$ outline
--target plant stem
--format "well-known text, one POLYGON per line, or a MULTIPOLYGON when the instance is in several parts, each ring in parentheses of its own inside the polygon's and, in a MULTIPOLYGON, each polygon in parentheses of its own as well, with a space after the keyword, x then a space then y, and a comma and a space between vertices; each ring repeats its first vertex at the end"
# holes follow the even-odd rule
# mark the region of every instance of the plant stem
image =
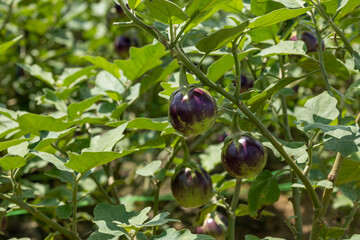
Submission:
MULTIPOLYGON (((114 180, 114 178, 112 172, 109 167, 109 164, 105 164, 104 166, 103 164, 103 167, 108 178, 108 180, 110 183, 111 184, 114 180)), ((120 205, 120 198, 118 192, 117 186, 114 186, 112 189, 112 193, 115 198, 115 203, 118 205, 120 205)))
POLYGON ((236 180, 236 184, 234 194, 232 199, 231 206, 229 214, 229 226, 227 235, 229 240, 235 240, 235 233, 236 227, 235 229, 236 217, 235 212, 237 208, 239 197, 240 190, 241 188, 242 180, 241 178, 237 178, 236 180))
POLYGON ((108 195, 104 189, 101 185, 97 178, 95 177, 93 173, 92 174, 91 172, 90 177, 93 179, 97 186, 99 190, 102 194, 107 202, 110 204, 115 205, 108 195))
POLYGON ((82 176, 82 174, 78 174, 74 183, 73 190, 72 200, 73 214, 72 232, 76 235, 78 235, 77 230, 77 200, 78 184, 82 176))
POLYGON ((232 52, 234 59, 236 75, 235 76, 236 87, 235 92, 235 98, 238 99, 240 95, 241 89, 241 68, 238 55, 238 48, 237 39, 235 39, 232 43, 232 52))
POLYGON ((320 132, 320 130, 316 130, 309 141, 308 148, 307 147, 308 156, 308 160, 305 167, 303 172, 305 176, 307 176, 310 170, 312 165, 312 161, 313 157, 312 158, 313 144, 315 139, 316 139, 320 132))
MULTIPOLYGON (((158 214, 159 200, 160 189, 161 183, 160 184, 159 182, 155 184, 154 198, 153 215, 156 216, 158 214)), ((153 226, 155 227, 152 227, 152 234, 153 236, 157 235, 157 226, 153 226)))
MULTIPOLYGON (((333 21, 326 13, 321 5, 322 4, 315 4, 312 0, 312 2, 324 20, 330 24, 330 25, 336 33, 341 39, 343 41, 345 46, 352 56, 354 51, 349 41, 345 36, 344 34, 337 26, 333 21)), ((321 46, 320 44, 319 46, 321 46)))
POLYGON ((181 66, 179 76, 179 86, 181 87, 190 85, 189 84, 189 83, 187 79, 186 72, 186 66, 183 64, 181 64, 181 66))
MULTIPOLYGON (((301 209, 301 190, 300 188, 292 187, 292 201, 293 207, 295 218, 296 238, 298 240, 302 240, 304 239, 303 232, 302 218, 301 209)), ((298 179, 296 175, 292 172, 291 171, 292 180, 292 184, 297 183, 298 183, 298 179)))
POLYGON ((354 205, 347 217, 343 225, 342 224, 342 228, 344 228, 346 230, 352 221, 357 211, 360 206, 360 201, 356 201, 354 204, 354 205))
POLYGON ((309 179, 304 175, 300 169, 293 160, 287 153, 279 142, 271 133, 263 123, 249 110, 243 102, 239 101, 233 96, 217 85, 212 82, 205 76, 203 72, 199 71, 196 67, 178 48, 174 48, 173 51, 176 56, 187 66, 187 68, 195 74, 203 84, 213 89, 234 103, 250 120, 252 122, 257 126, 259 130, 270 142, 278 151, 284 158, 287 163, 294 171, 301 181, 305 186, 315 209, 321 208, 321 203, 309 179))
POLYGON ((24 202, 20 199, 16 197, 7 195, 7 194, 0 193, 0 198, 7 201, 11 202, 17 205, 31 214, 35 217, 39 219, 44 222, 52 228, 58 231, 71 240, 80 240, 80 238, 60 225, 49 218, 37 209, 30 206, 26 203, 24 202))
POLYGON ((174 44, 175 45, 178 41, 181 36, 184 32, 188 26, 189 26, 193 19, 193 17, 191 17, 185 24, 181 29, 177 35, 175 39, 171 44, 174 44))

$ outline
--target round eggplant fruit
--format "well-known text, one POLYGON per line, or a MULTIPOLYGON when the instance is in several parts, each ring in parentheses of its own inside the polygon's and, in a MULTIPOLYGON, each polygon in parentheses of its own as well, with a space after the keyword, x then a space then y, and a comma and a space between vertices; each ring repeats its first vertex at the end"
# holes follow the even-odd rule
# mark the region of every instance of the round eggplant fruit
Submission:
POLYGON ((208 91, 202 88, 189 86, 181 88, 173 93, 170 98, 170 105, 168 114, 171 125, 179 132, 185 136, 192 135, 198 135, 210 129, 214 124, 216 120, 217 116, 217 107, 215 99, 211 95, 208 91))
POLYGON ((189 168, 183 168, 176 173, 173 177, 171 183, 171 190, 174 197, 177 202, 184 207, 191 208, 196 208, 204 205, 209 202, 212 194, 212 181, 210 175, 200 166, 201 172, 197 170, 192 170, 189 168))
POLYGON ((204 222, 202 226, 198 226, 195 231, 196 234, 205 234, 209 235, 213 237, 217 240, 225 240, 226 238, 227 220, 225 216, 219 213, 215 212, 215 213, 210 214, 206 217, 204 222))
POLYGON ((117 36, 114 41, 114 46, 117 53, 121 58, 125 58, 129 57, 129 51, 130 47, 138 45, 136 40, 125 36, 117 36))
MULTIPOLYGON (((316 52, 318 47, 317 38, 311 33, 306 31, 301 34, 301 40, 305 42, 307 49, 307 53, 312 52, 316 52)), ((322 40, 322 49, 324 52, 324 43, 322 40)))
POLYGON ((222 163, 226 171, 232 176, 236 178, 241 178, 245 179, 248 178, 253 177, 259 174, 265 166, 267 161, 267 154, 266 150, 262 144, 258 141, 248 136, 244 135, 235 135, 226 140, 222 149, 221 156, 222 163))

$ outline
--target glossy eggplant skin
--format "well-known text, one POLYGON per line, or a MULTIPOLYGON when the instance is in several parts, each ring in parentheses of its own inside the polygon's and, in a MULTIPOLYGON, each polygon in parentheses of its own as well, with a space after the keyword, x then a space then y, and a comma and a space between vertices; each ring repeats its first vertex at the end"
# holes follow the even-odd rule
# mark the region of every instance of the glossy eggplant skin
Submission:
POLYGON ((219 213, 215 212, 215 214, 210 214, 215 216, 208 216, 205 220, 202 226, 200 226, 196 227, 195 233, 198 234, 205 234, 209 235, 213 237, 217 240, 225 240, 226 238, 226 230, 228 223, 227 225, 227 220, 225 216, 219 213))
POLYGON ((170 104, 168 113, 170 122, 173 128, 185 136, 194 135, 198 135, 205 132, 211 128, 214 124, 216 120, 217 116, 217 107, 215 99, 211 95, 208 91, 202 88, 196 87, 192 87, 188 88, 181 88, 173 93, 170 99, 170 104))
POLYGON ((184 207, 191 208, 196 208, 204 205, 209 202, 213 191, 212 186, 212 181, 210 175, 200 166, 201 173, 196 170, 192 170, 189 168, 183 168, 176 173, 173 177, 171 183, 171 190, 174 197, 177 202, 184 207))
MULTIPOLYGON (((316 52, 318 47, 317 38, 311 33, 306 31, 301 34, 301 40, 305 42, 307 49, 307 53, 312 52, 316 52)), ((324 52, 324 43, 322 40, 322 49, 324 52)))
POLYGON ((222 151, 221 156, 222 160, 222 164, 226 171, 232 176, 236 178, 241 178, 245 179, 248 178, 253 177, 259 174, 265 166, 267 161, 267 153, 265 147, 258 141, 248 136, 237 136, 225 141, 222 151))

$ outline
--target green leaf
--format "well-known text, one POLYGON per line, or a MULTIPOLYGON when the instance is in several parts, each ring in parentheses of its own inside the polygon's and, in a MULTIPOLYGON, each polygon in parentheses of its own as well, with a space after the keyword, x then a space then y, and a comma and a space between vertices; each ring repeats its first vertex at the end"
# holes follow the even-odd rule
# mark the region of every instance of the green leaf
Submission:
POLYGON ((208 235, 202 234, 192 234, 188 229, 178 230, 171 228, 170 228, 161 233, 160 235, 151 237, 151 240, 167 240, 171 239, 182 240, 214 240, 216 239, 208 235))
POLYGON ((69 170, 72 172, 66 171, 62 171, 56 168, 54 168, 50 170, 45 172, 44 174, 47 176, 54 178, 56 178, 65 183, 68 183, 73 184, 75 181, 75 177, 72 170, 69 170))
POLYGON ((0 55, 4 55, 7 50, 8 49, 18 42, 22 37, 24 36, 20 35, 19 36, 14 38, 11 40, 1 44, 0 47, 0 55))
POLYGON ((257 176, 255 180, 252 184, 250 188, 248 196, 248 200, 250 216, 254 217, 259 216, 260 212, 257 210, 261 210, 264 206, 272 204, 278 200, 280 195, 280 191, 276 177, 272 175, 270 171, 266 170, 257 176))
POLYGON ((68 172, 72 173, 73 171, 65 166, 65 160, 62 159, 52 154, 44 152, 32 151, 31 152, 31 153, 50 163, 51 163, 58 169, 62 171, 68 172))
POLYGON ((192 20, 192 21, 189 25, 186 31, 189 31, 195 27, 201 22, 205 20, 211 16, 216 12, 221 9, 227 4, 231 2, 231 0, 192 0, 187 4, 185 12, 192 20))
POLYGON ((275 10, 265 15, 258 17, 255 18, 250 21, 249 28, 256 28, 268 26, 294 18, 305 13, 311 9, 313 8, 311 7, 307 7, 305 8, 294 9, 290 9, 284 8, 275 10))
POLYGON ((21 167, 25 165, 26 163, 26 161, 24 157, 11 155, 6 155, 0 159, 0 165, 4 171, 13 170, 21 167))
POLYGON ((207 54, 216 50, 226 45, 242 34, 245 29, 248 25, 250 21, 246 21, 241 24, 235 27, 227 28, 222 29, 206 37, 201 39, 195 46, 197 49, 207 54))
POLYGON ((19 124, 20 129, 22 130, 26 133, 31 133, 35 135, 39 136, 39 132, 42 130, 51 132, 60 132, 65 130, 74 125, 75 123, 71 123, 64 122, 64 117, 60 118, 55 118, 51 116, 44 116, 31 113, 27 113, 20 116, 17 120, 19 124))
POLYGON ((35 137, 31 142, 28 148, 39 151, 44 148, 51 144, 51 143, 68 135, 69 134, 74 132, 76 128, 74 127, 71 128, 60 132, 52 132, 44 131, 40 131, 40 136, 35 137))
POLYGON ((210 146, 206 148, 204 153, 200 154, 200 158, 202 167, 204 167, 205 170, 209 171, 213 170, 215 166, 221 163, 221 148, 223 147, 223 143, 215 145, 210 145, 210 146))
POLYGON ((30 66, 31 65, 27 65, 18 63, 16 64, 31 75, 37 78, 47 84, 52 88, 55 82, 55 81, 51 72, 44 71, 39 65, 35 64, 30 66))
POLYGON ((360 174, 358 174, 360 170, 360 162, 348 159, 344 159, 344 161, 340 170, 340 172, 336 182, 338 184, 336 185, 341 185, 347 183, 355 181, 360 181, 360 174))
POLYGON ((125 223, 129 223, 129 219, 137 215, 135 212, 127 212, 124 205, 115 206, 105 203, 99 203, 101 204, 97 204, 94 210, 94 218, 93 220, 98 227, 98 231, 101 233, 108 234, 119 237, 125 233, 124 229, 118 227, 114 221, 122 222, 125 223))
MULTIPOLYGON (((235 212, 235 215, 238 216, 246 216, 250 215, 249 208, 248 210, 248 205, 244 204, 239 204, 235 212)), ((265 211, 261 211, 261 215, 266 216, 274 216, 276 215, 268 211, 264 210, 265 211)))
POLYGON ((299 80, 299 78, 288 77, 283 79, 277 81, 277 82, 272 83, 265 89, 260 93, 250 98, 247 102, 247 104, 251 106, 251 108, 255 108, 255 109, 261 104, 268 98, 269 98, 275 93, 287 86, 289 84, 295 81, 299 80))
POLYGON ((98 231, 96 231, 92 233, 87 240, 118 240, 119 238, 119 237, 115 235, 115 236, 113 235, 102 233, 98 231))
POLYGON ((160 119, 140 118, 136 118, 131 121, 127 122, 128 121, 122 121, 106 124, 109 126, 113 126, 111 127, 122 125, 120 124, 128 123, 127 126, 127 128, 132 129, 144 129, 149 130, 162 131, 167 127, 169 126, 168 120, 160 119))
POLYGON ((359 70, 360 70, 360 54, 356 51, 353 52, 354 65, 354 69, 359 70))
POLYGON ((360 234, 355 234, 353 235, 352 236, 350 239, 343 239, 346 240, 360 240, 360 234))
POLYGON ((7 149, 8 155, 15 155, 23 157, 28 154, 29 150, 28 147, 29 143, 27 142, 23 142, 17 145, 13 146, 12 146, 7 149))
POLYGON ((264 49, 259 52, 255 57, 257 56, 266 57, 270 57, 276 55, 302 55, 306 56, 306 46, 304 42, 302 41, 282 41, 280 43, 270 47, 264 49))
POLYGON ((344 234, 346 229, 337 227, 331 227, 325 223, 321 225, 319 232, 319 237, 322 239, 337 239, 341 238, 344 234))
POLYGON ((9 148, 9 147, 17 145, 21 143, 26 142, 32 139, 17 139, 6 141, 0 142, 0 152, 9 148))
MULTIPOLYGON (((213 63, 208 69, 207 75, 206 75, 211 81, 215 82, 217 81, 231 69, 233 68, 234 64, 234 58, 232 54, 226 54, 223 56, 218 60, 213 63)), ((238 54, 239 61, 243 60, 249 53, 259 50, 258 48, 250 48, 238 54)))
POLYGON ((143 1, 141 0, 128 0, 129 7, 132 9, 134 9, 143 1))
POLYGON ((251 41, 254 42, 263 42, 261 41, 276 39, 276 37, 280 27, 279 25, 273 25, 271 26, 255 28, 248 31, 248 35, 251 37, 251 41))
POLYGON ((141 48, 136 48, 134 47, 130 48, 130 56, 131 56, 129 60, 116 60, 115 63, 123 72, 126 77, 131 80, 134 81, 148 71, 162 64, 161 58, 166 54, 164 46, 160 43, 153 45, 147 45, 141 48))
POLYGON ((69 219, 72 214, 72 206, 69 204, 64 204, 66 205, 62 205, 56 208, 56 214, 59 218, 64 219, 69 219))
POLYGON ((353 153, 360 151, 360 133, 356 133, 358 134, 352 134, 344 136, 339 138, 330 136, 325 136, 324 139, 324 148, 328 150, 341 153, 343 156, 347 156, 353 153))
POLYGON ((160 167, 162 162, 159 160, 155 160, 145 166, 145 167, 137 169, 135 173, 141 176, 147 177, 148 176, 154 176, 157 171, 158 171, 160 167))
POLYGON ((64 165, 67 167, 82 174, 83 174, 95 167, 97 167, 107 163, 116 159, 130 154, 138 150, 136 149, 132 149, 134 150, 123 150, 119 153, 115 152, 83 152, 82 154, 68 153, 70 160, 64 165))
POLYGON ((341 3, 337 10, 340 13, 336 16, 339 18, 341 18, 349 13, 355 8, 360 5, 360 0, 341 0, 341 3))
POLYGON ((150 16, 159 21, 168 24, 168 25, 173 24, 180 24, 187 20, 188 18, 187 13, 183 12, 181 8, 175 4, 169 1, 165 0, 145 0, 145 4, 146 6, 150 12, 150 16))
POLYGON ((91 56, 82 56, 81 59, 85 60, 91 63, 100 68, 101 68, 115 76, 118 80, 121 76, 120 73, 120 69, 116 66, 118 65, 108 62, 105 58, 98 56, 97 57, 91 56))
POLYGON ((65 68, 62 74, 57 81, 57 85, 63 86, 66 87, 70 87, 70 88, 82 82, 87 80, 90 76, 94 75, 94 71, 93 70, 97 68, 94 66, 88 66, 90 67, 80 68, 65 68))
POLYGON ((85 111, 102 98, 102 95, 98 95, 93 97, 92 97, 85 100, 81 102, 78 102, 70 104, 67 109, 68 116, 68 120, 71 121, 81 116, 84 111, 85 111))
POLYGON ((299 108, 295 109, 295 115, 299 122, 304 122, 304 129, 311 129, 313 123, 318 123, 329 124, 337 117, 339 113, 336 107, 337 103, 336 98, 332 97, 325 90, 324 92, 315 97, 308 100, 305 104, 303 108, 299 108))
POLYGON ((333 183, 331 181, 327 180, 322 180, 313 185, 314 188, 321 187, 327 188, 328 189, 332 189, 333 187, 333 183))

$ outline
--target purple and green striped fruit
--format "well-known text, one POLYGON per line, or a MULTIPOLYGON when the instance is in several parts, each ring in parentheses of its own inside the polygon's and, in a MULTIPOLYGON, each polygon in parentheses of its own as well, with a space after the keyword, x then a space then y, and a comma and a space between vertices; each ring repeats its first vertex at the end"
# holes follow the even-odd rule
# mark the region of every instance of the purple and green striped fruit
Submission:
POLYGON ((216 120, 217 114, 217 108, 215 100, 207 90, 197 87, 183 87, 173 93, 170 98, 169 116, 170 122, 174 129, 186 136, 191 135, 197 135, 207 131, 213 126, 216 120))
POLYGON ((244 135, 235 135, 226 140, 222 149, 221 155, 222 163, 226 171, 233 177, 246 179, 247 178, 253 177, 259 174, 265 166, 267 161, 267 153, 265 147, 258 141, 248 136, 244 135))
POLYGON ((210 175, 200 166, 201 172, 197 170, 192 170, 189 168, 183 168, 176 173, 172 178, 171 185, 171 190, 174 197, 177 202, 184 207, 190 208, 194 208, 202 206, 209 202, 212 194, 212 181, 210 175))

